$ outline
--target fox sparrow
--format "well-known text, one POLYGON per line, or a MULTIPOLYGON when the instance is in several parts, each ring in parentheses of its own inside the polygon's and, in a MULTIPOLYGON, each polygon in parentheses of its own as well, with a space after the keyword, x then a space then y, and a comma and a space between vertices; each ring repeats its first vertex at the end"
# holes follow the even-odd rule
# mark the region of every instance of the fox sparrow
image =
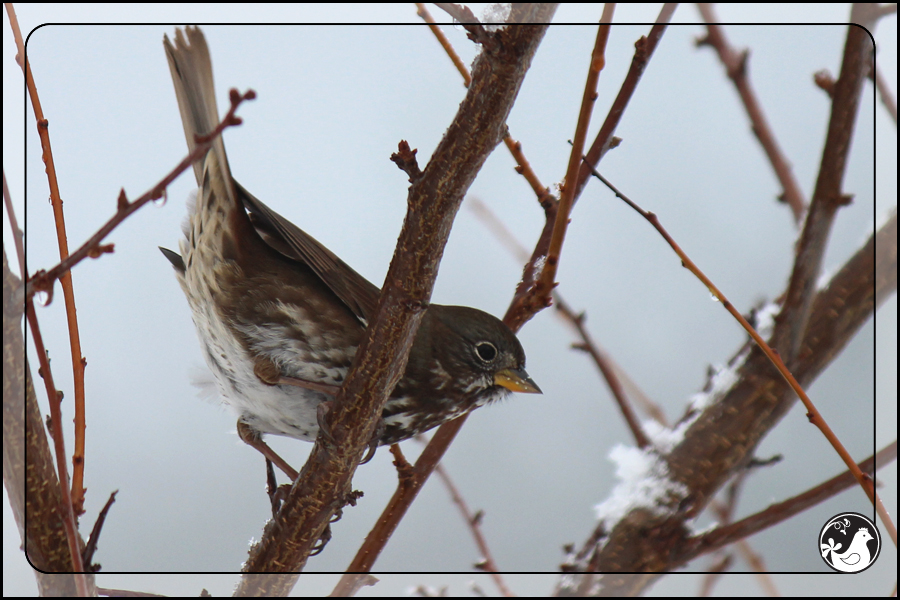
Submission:
MULTIPOLYGON (((181 254, 160 248, 172 264, 190 306, 204 353, 225 402, 238 412, 241 438, 263 451, 260 434, 271 433, 313 442, 319 430, 317 407, 338 392, 379 297, 379 290, 312 237, 270 209, 232 178, 221 136, 214 141, 203 159, 193 164, 199 190, 180 244, 181 254)), ((385 405, 378 444, 391 444, 411 437, 512 392, 541 393, 525 371, 525 355, 521 345, 508 326, 487 313, 468 307, 432 305, 428 306, 410 352, 407 369, 385 405)), ((199 137, 212 131, 218 122, 210 55, 204 36, 198 28, 176 30, 174 45, 166 35, 164 43, 188 145, 193 150, 199 137)))

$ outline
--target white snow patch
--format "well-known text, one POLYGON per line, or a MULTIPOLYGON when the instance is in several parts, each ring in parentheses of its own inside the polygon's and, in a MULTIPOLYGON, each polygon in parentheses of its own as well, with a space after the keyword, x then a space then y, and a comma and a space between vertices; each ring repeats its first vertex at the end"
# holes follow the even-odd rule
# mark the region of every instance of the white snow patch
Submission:
POLYGON ((833 269, 829 269, 823 268, 816 282, 816 290, 820 291, 828 288, 831 280, 835 274, 833 269))
POLYGON ((673 497, 684 497, 688 492, 687 486, 669 479, 668 469, 655 450, 644 450, 619 444, 610 451, 610 459, 617 465, 616 476, 620 481, 613 490, 607 500, 595 506, 595 511, 599 520, 612 524, 617 522, 634 509, 639 508, 648 509, 656 515, 663 515, 669 512, 673 497))
POLYGON ((770 301, 756 311, 756 330, 764 340, 768 340, 771 336, 773 332, 775 323, 775 318, 782 308, 779 304, 770 301))
POLYGON ((546 264, 547 259, 547 255, 541 255, 536 259, 534 266, 532 281, 536 281, 540 279, 543 270, 546 264))
POLYGON ((489 32, 495 32, 503 29, 510 15, 511 7, 510 3, 489 4, 483 11, 481 21, 485 28, 489 32))
POLYGON ((675 430, 664 426, 653 419, 642 422, 642 429, 660 454, 666 454, 672 450, 676 445, 682 441, 687 423, 680 424, 675 430))
POLYGON ((711 404, 734 385, 738 381, 737 370, 744 362, 745 355, 735 360, 734 365, 717 367, 716 373, 712 377, 710 389, 707 391, 698 393, 691 396, 690 401, 691 408, 697 411, 701 411, 711 404))

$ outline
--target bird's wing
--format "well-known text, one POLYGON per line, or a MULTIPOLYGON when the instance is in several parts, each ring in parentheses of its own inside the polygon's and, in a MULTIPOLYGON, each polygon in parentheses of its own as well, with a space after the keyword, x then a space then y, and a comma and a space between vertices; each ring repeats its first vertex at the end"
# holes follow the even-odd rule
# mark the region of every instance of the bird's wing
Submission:
POLYGON ((314 238, 264 204, 235 181, 235 187, 239 198, 249 213, 251 222, 263 239, 273 248, 287 257, 301 262, 309 266, 353 313, 365 323, 373 313, 380 294, 380 289, 359 274, 314 238))

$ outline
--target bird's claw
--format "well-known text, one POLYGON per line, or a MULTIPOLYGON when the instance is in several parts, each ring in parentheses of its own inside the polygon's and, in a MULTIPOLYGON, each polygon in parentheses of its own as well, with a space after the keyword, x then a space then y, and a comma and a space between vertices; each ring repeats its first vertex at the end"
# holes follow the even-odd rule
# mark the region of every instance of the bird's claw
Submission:
POLYGON ((367 451, 365 455, 359 464, 362 465, 368 463, 374 456, 381 439, 385 431, 385 426, 383 418, 379 418, 372 436, 368 444, 367 451))
POLYGON ((310 557, 315 556, 321 553, 324 549, 327 544, 330 540, 332 536, 331 529, 330 525, 326 525, 321 536, 315 546, 311 550, 309 555, 310 557))

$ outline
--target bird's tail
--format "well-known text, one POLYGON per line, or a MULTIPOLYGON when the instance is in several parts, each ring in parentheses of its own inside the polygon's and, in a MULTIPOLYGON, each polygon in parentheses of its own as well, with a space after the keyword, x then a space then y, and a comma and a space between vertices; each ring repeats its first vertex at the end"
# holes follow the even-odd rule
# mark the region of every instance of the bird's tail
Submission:
MULTIPOLYGON (((188 147, 191 152, 196 146, 196 136, 208 135, 219 123, 210 53, 204 36, 200 28, 188 26, 184 30, 176 29, 174 44, 164 35, 164 45, 174 85, 188 147)), ((205 161, 196 161, 193 166, 198 185, 204 187, 204 169, 210 170, 207 176, 226 183, 228 199, 234 200, 235 196, 223 141, 220 136, 212 144, 205 161)))

